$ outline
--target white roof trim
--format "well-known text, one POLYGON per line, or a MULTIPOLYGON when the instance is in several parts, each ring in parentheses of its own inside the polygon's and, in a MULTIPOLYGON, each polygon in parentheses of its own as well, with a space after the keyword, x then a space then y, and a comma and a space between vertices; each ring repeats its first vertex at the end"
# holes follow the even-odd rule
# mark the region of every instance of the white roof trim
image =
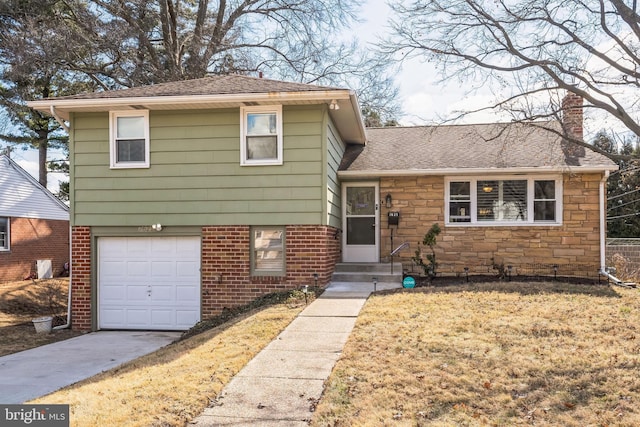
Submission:
POLYGON ((384 170, 350 171, 339 171, 337 175, 341 178, 367 178, 380 177, 403 176, 446 175, 462 175, 501 174, 531 174, 554 173, 581 172, 579 173, 601 173, 607 171, 613 171, 618 169, 618 165, 610 166, 606 166, 589 166, 585 167, 577 166, 551 167, 530 167, 508 168, 453 168, 431 169, 384 170))
POLYGON ((289 92, 275 92, 199 95, 162 95, 139 97, 134 97, 67 98, 63 99, 53 98, 26 102, 28 106, 49 115, 54 110, 56 119, 70 120, 70 112, 87 110, 100 111, 107 111, 135 106, 142 106, 148 109, 164 106, 188 106, 192 109, 195 105, 230 104, 238 106, 261 104, 278 104, 314 102, 327 104, 333 100, 349 101, 350 109, 343 106, 344 110, 331 110, 330 114, 335 117, 342 116, 346 114, 353 114, 358 127, 357 132, 353 133, 351 138, 345 137, 346 142, 364 144, 366 137, 366 133, 355 91, 343 89, 320 90, 289 92))
POLYGON ((353 94, 351 90, 333 90, 327 91, 281 92, 227 94, 205 95, 193 95, 167 96, 163 95, 140 97, 106 97, 82 99, 58 99, 54 98, 27 102, 28 106, 38 110, 49 112, 51 105, 57 109, 67 109, 94 107, 110 108, 119 106, 140 105, 150 106, 168 104, 178 104, 235 103, 245 103, 271 101, 275 102, 298 101, 329 101, 333 99, 350 99, 353 94))

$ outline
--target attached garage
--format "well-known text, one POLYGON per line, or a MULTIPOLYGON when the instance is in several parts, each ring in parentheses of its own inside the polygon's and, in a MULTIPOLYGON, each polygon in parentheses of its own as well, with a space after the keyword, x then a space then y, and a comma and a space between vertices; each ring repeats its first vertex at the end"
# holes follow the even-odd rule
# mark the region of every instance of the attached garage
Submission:
POLYGON ((201 307, 200 288, 200 254, 201 242, 199 236, 165 236, 161 237, 98 237, 98 328, 103 329, 180 330, 188 329, 200 320, 201 307))

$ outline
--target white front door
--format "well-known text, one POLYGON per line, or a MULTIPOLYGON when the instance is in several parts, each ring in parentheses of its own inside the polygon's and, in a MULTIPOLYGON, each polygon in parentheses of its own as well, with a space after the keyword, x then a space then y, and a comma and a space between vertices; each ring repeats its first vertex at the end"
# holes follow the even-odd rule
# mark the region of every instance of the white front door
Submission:
POLYGON ((174 237, 98 237, 98 326, 103 329, 187 330, 200 320, 200 237, 184 236, 174 237))
POLYGON ((379 262, 379 191, 377 183, 360 183, 344 183, 342 190, 343 220, 343 262, 379 262))

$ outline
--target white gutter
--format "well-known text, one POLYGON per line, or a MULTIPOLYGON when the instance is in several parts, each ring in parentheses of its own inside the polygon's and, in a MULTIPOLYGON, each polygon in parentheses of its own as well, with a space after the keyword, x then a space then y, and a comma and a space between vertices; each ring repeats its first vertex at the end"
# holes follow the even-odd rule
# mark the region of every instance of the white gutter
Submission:
POLYGON ((57 113, 54 105, 52 103, 50 106, 50 113, 66 132, 68 133, 70 129, 69 128, 68 126, 64 121, 57 113))
MULTIPOLYGON (((53 115, 60 124, 68 131, 68 127, 61 120, 68 120, 70 111, 87 112, 109 111, 120 109, 126 110, 137 109, 210 108, 230 108, 246 105, 293 104, 305 104, 330 103, 334 100, 339 101, 349 101, 351 108, 344 108, 343 112, 351 112, 358 123, 358 134, 355 141, 363 144, 366 139, 366 134, 359 106, 355 92, 351 90, 341 89, 331 90, 305 91, 295 92, 274 92, 229 94, 173 95, 110 97, 97 94, 92 98, 51 98, 26 102, 28 106, 42 112, 53 115)), ((337 110, 332 110, 334 115, 343 115, 337 110)))
POLYGON ((59 330, 69 328, 71 324, 72 290, 72 247, 71 243, 72 237, 72 229, 70 225, 69 227, 69 276, 68 299, 67 320, 66 324, 53 327, 53 330, 59 330))
MULTIPOLYGON (((494 175, 499 174, 522 174, 545 173, 565 173, 570 170, 565 167, 518 167, 516 168, 449 168, 427 169, 386 170, 343 171, 338 172, 339 178, 371 178, 401 176, 448 175, 467 175, 490 174, 494 175)), ((579 171, 581 173, 601 173, 604 171, 607 177, 610 171, 617 170, 618 166, 589 166, 587 167, 572 167, 571 170, 579 171)))
POLYGON ((29 107, 42 111, 54 106, 59 109, 72 108, 76 109, 89 108, 97 108, 101 111, 107 111, 113 107, 139 105, 151 106, 158 105, 192 105, 212 103, 249 103, 269 101, 277 102, 312 101, 319 101, 344 100, 351 99, 354 91, 348 90, 328 90, 326 91, 282 92, 227 94, 206 95, 152 96, 139 97, 133 96, 117 98, 111 97, 98 97, 82 99, 74 98, 53 98, 26 102, 29 107))
POLYGON ((355 91, 350 91, 350 100, 353 107, 354 113, 356 116, 356 120, 358 124, 358 129, 363 138, 363 143, 366 143, 366 129, 362 115, 358 99, 357 100, 357 95, 355 91))
POLYGON ((600 268, 601 272, 605 272, 606 268, 606 189, 605 185, 609 176, 609 172, 607 169, 604 173, 599 186, 599 192, 600 230, 600 261, 601 266, 600 268))

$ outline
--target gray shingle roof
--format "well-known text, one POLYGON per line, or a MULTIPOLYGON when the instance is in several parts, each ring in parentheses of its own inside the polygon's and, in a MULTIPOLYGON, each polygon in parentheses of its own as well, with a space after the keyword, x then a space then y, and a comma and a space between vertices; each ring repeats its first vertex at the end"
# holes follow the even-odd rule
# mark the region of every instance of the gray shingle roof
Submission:
MULTIPOLYGON (((483 169, 587 167, 609 169, 616 169, 615 163, 606 157, 590 149, 563 142, 559 136, 538 126, 515 123, 498 123, 494 124, 449 125, 422 127, 395 127, 367 129, 367 142, 365 147, 349 147, 341 165, 341 170, 350 172, 419 171, 435 171, 445 169, 483 169)), ((545 123, 547 127, 553 123, 545 123)))
POLYGON ((285 82, 281 81, 237 75, 225 75, 223 76, 213 76, 190 80, 176 81, 126 89, 74 95, 55 98, 59 99, 105 99, 168 96, 220 95, 238 94, 282 92, 302 92, 336 90, 344 90, 340 88, 326 87, 309 84, 285 82))

